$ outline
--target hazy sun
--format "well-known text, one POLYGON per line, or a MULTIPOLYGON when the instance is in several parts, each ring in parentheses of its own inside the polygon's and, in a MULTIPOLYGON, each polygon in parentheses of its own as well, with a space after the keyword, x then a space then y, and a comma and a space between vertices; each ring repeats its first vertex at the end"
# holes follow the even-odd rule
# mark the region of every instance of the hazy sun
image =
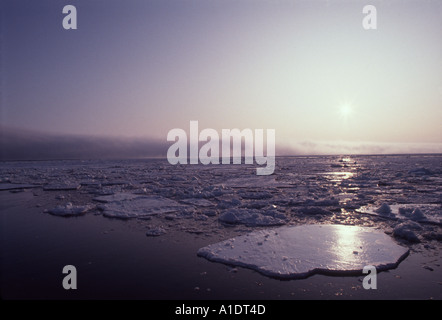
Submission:
POLYGON ((349 119, 348 118, 352 113, 352 109, 351 105, 347 104, 343 104, 340 108, 340 116, 345 119, 349 119))

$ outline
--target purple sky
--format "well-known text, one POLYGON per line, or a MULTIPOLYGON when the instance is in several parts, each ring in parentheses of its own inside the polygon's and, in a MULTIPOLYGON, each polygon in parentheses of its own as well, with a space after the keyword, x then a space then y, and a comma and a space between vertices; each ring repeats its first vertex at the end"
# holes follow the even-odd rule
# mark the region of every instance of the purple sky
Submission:
POLYGON ((57 0, 7 1, 1 3, 1 127, 20 131, 24 129, 63 136, 74 135, 144 139, 166 141, 167 132, 174 128, 188 129, 190 120, 198 120, 201 128, 249 128, 276 129, 277 148, 291 154, 352 153, 442 152, 442 1, 346 1, 198 0, 124 1, 74 0, 63 2, 57 0), (65 4, 75 5, 78 12, 78 30, 62 29, 62 10, 65 4), (362 9, 367 3, 377 7, 378 30, 363 30, 362 25, 362 9))

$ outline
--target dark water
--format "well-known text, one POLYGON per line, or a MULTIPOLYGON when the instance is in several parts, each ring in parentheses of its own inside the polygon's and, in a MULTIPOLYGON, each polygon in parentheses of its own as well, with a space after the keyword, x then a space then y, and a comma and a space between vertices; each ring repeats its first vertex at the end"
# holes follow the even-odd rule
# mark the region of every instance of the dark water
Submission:
POLYGON ((283 281, 267 278, 253 271, 239 268, 237 272, 230 272, 227 266, 209 262, 196 256, 197 249, 220 239, 200 237, 190 234, 178 232, 155 238, 146 237, 135 221, 124 221, 108 219, 93 215, 71 218, 60 218, 45 214, 36 208, 26 208, 25 202, 17 203, 17 198, 23 198, 24 194, 2 193, 1 229, 2 233, 2 260, 1 295, 5 299, 288 299, 416 299, 441 298, 441 269, 436 265, 441 262, 440 256, 414 252, 394 270, 378 274, 378 290, 366 290, 362 288, 361 277, 330 277, 318 275, 303 280, 283 281), (69 264, 76 266, 78 274, 78 290, 65 290, 62 286, 62 267, 69 264), (424 269, 422 265, 431 265, 433 270, 424 269), (8 203, 16 205, 9 208, 8 203))

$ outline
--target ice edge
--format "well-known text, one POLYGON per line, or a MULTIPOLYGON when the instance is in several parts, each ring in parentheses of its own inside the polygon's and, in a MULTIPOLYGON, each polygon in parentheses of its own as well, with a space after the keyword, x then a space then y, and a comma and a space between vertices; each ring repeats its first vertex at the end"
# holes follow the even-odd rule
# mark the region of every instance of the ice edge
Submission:
MULTIPOLYGON (((241 267, 245 268, 250 269, 268 277, 280 280, 290 280, 305 279, 310 277, 316 274, 331 276, 358 276, 363 275, 362 269, 345 270, 334 270, 330 269, 316 268, 304 273, 288 274, 289 275, 277 273, 270 271, 264 270, 255 265, 236 261, 230 264, 224 260, 216 258, 210 251, 203 250, 208 247, 203 247, 205 248, 200 248, 197 252, 197 256, 202 257, 212 262, 222 263, 222 264, 234 267, 241 267)), ((396 262, 385 264, 375 266, 377 272, 380 272, 389 270, 396 269, 402 261, 406 259, 410 252, 410 249, 407 249, 398 259, 396 262)))

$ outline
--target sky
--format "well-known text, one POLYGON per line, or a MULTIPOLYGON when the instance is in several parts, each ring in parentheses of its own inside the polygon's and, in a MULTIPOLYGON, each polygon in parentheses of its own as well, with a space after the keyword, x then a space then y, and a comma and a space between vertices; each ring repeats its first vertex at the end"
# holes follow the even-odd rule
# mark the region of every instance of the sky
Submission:
POLYGON ((72 0, 6 0, 1 2, 1 101, 0 118, 4 141, 9 133, 36 136, 147 140, 167 144, 167 133, 175 127, 189 131, 189 121, 198 120, 200 129, 275 129, 278 154, 385 153, 442 152, 442 0, 385 1, 317 0, 72 0), (69 3, 77 8, 77 30, 64 30, 62 8, 69 3), (363 7, 369 4, 377 8, 377 30, 363 29, 363 7))

